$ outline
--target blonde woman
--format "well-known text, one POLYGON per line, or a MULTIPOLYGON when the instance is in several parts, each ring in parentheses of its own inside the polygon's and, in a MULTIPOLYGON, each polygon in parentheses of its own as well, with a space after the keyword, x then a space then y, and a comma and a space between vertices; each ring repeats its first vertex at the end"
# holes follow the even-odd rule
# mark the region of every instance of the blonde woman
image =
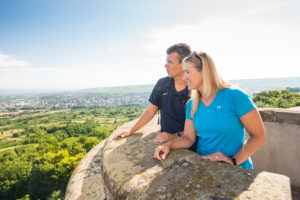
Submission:
POLYGON ((189 56, 184 59, 184 75, 183 79, 186 81, 189 90, 192 90, 192 99, 187 103, 186 114, 186 118, 183 136, 176 140, 170 141, 160 146, 155 149, 154 157, 161 161, 165 159, 171 149, 189 148, 194 143, 196 132, 199 134, 198 148, 198 152, 204 159, 208 159, 212 161, 221 161, 251 169, 253 169, 252 162, 250 156, 256 152, 264 143, 265 139, 265 133, 263 124, 259 113, 250 97, 240 89, 232 87, 231 84, 223 80, 218 74, 213 61, 210 56, 203 52, 192 52, 189 56), (245 139, 245 128, 250 136, 248 140, 245 139))

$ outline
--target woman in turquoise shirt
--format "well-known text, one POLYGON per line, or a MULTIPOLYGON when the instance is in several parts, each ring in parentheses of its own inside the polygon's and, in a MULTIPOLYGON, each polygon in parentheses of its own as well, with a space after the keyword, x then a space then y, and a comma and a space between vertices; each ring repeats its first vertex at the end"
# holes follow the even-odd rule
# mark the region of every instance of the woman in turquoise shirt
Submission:
POLYGON ((250 157, 253 154, 264 144, 265 138, 265 134, 263 124, 259 113, 250 97, 245 92, 240 89, 232 87, 231 84, 225 81, 220 77, 210 56, 203 52, 194 52, 184 59, 184 79, 187 83, 189 90, 192 90, 192 99, 187 103, 186 114, 186 118, 184 132, 183 136, 176 140, 170 141, 156 148, 154 156, 161 161, 165 159, 171 149, 188 148, 194 143, 196 132, 199 134, 198 148, 198 152, 204 159, 208 159, 212 161, 221 161, 251 169, 254 169, 250 157), (245 139, 245 128, 250 136, 248 140, 245 139))

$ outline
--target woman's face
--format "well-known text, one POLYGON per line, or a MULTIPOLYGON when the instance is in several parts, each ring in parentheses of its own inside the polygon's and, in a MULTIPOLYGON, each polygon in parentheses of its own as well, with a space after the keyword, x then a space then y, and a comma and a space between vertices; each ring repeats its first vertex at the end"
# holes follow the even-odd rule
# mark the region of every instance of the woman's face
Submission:
POLYGON ((203 86, 203 73, 198 71, 194 66, 194 64, 190 62, 185 62, 183 67, 184 73, 183 80, 186 81, 187 85, 189 90, 198 89, 198 90, 202 90, 203 86))

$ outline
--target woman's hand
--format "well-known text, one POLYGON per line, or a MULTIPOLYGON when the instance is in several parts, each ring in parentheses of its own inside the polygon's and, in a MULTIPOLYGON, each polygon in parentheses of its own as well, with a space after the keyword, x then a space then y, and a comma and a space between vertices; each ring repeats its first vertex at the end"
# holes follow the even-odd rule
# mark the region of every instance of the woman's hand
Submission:
POLYGON ((203 157, 201 158, 208 159, 215 162, 217 161, 221 161, 231 164, 233 164, 232 160, 221 152, 216 152, 216 153, 205 156, 201 156, 203 157))
POLYGON ((170 150, 171 142, 169 142, 163 145, 161 145, 155 148, 155 150, 154 157, 159 160, 162 161, 166 158, 170 150))

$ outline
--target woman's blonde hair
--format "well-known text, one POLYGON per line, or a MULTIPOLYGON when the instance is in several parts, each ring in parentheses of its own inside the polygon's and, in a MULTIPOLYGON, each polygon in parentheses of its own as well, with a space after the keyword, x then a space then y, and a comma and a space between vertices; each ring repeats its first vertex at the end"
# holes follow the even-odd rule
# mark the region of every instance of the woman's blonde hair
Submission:
POLYGON ((192 52, 191 54, 184 59, 184 63, 188 62, 193 64, 193 65, 197 71, 202 72, 203 76, 203 94, 201 94, 199 90, 192 90, 191 100, 192 99, 193 100, 191 112, 191 116, 193 119, 196 112, 202 97, 207 98, 213 93, 225 88, 231 87, 231 83, 224 81, 217 71, 213 61, 211 57, 207 54, 203 52, 192 52))

